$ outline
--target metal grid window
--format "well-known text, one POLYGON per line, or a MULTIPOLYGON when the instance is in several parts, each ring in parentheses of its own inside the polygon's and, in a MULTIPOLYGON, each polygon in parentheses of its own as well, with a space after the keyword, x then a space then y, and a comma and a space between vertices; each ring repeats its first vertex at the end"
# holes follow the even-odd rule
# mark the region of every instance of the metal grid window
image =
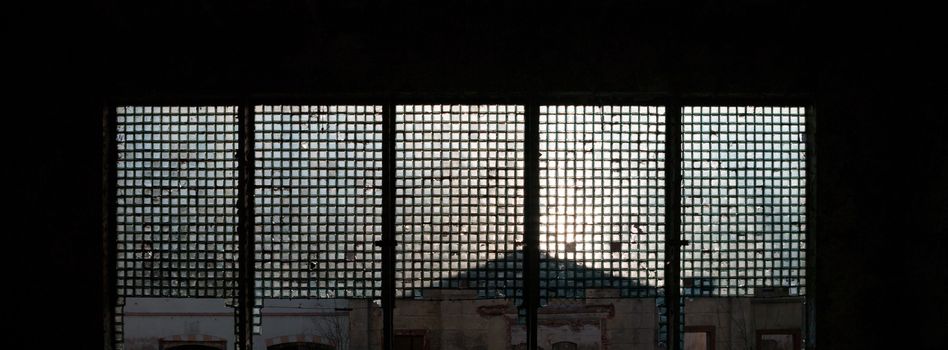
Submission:
POLYGON ((237 123, 236 106, 198 107, 163 107, 129 106, 116 108, 116 142, 117 148, 116 183, 116 272, 118 297, 232 297, 236 294, 237 256, 237 123))
POLYGON ((341 106, 255 106, 255 191, 255 271, 259 297, 270 298, 358 298, 379 296, 381 255, 373 243, 382 237, 382 107, 357 105, 341 106))
POLYGON ((401 297, 421 297, 425 288, 476 288, 479 297, 512 298, 521 292, 522 255, 518 253, 523 237, 524 106, 500 105, 398 105, 396 109, 396 231, 398 238, 396 257, 396 294, 401 297))
MULTIPOLYGON (((253 323, 259 325, 262 298, 373 298, 381 296, 381 250, 373 245, 382 239, 383 133, 382 106, 317 106, 255 106, 243 135, 253 139, 253 184, 254 212, 240 216, 254 223, 254 258, 238 261, 238 108, 233 106, 193 107, 119 107, 115 109, 115 248, 116 277, 115 342, 121 343, 124 297, 236 297, 238 263, 253 264, 256 302, 253 323)), ((525 106, 516 105, 399 105, 387 113, 394 117, 394 189, 394 229, 397 237, 394 292, 399 297, 421 297, 428 288, 475 288, 480 298, 523 298, 523 272, 524 196, 525 106)), ((664 265, 676 259, 665 255, 665 188, 666 156, 665 107, 631 106, 539 106, 539 197, 540 271, 540 301, 555 297, 584 298, 588 288, 618 288, 622 297, 655 297, 663 316, 664 265)), ((732 296, 805 295, 806 189, 805 109, 798 107, 736 107, 677 107, 681 115, 680 209, 681 213, 681 290, 683 296, 732 296)))
POLYGON ((682 237, 690 243, 682 248, 682 287, 684 296, 751 296, 759 293, 760 288, 786 288, 787 295, 805 295, 805 257, 806 219, 805 190, 806 182, 805 109, 797 107, 730 107, 684 107, 682 111, 682 170, 681 203, 682 237))
POLYGON ((665 108, 653 106, 540 106, 540 242, 541 256, 540 267, 541 299, 552 297, 585 297, 586 288, 619 288, 621 297, 654 296, 663 285, 664 235, 664 176, 665 108))

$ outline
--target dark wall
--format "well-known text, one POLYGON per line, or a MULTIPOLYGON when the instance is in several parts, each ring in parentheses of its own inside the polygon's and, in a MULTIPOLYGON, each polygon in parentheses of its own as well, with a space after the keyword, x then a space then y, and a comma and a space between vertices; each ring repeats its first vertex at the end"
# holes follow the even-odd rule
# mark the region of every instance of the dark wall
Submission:
POLYGON ((946 257, 948 226, 948 125, 944 106, 944 38, 938 34, 934 10, 909 8, 823 7, 819 5, 706 1, 690 6, 655 4, 592 7, 494 6, 432 6, 415 2, 403 7, 354 4, 334 8, 303 3, 225 6, 205 1, 190 1, 174 6, 101 2, 60 5, 33 4, 9 9, 7 61, 10 151, 9 171, 15 174, 12 221, 19 224, 7 232, 6 259, 15 279, 6 288, 26 294, 8 300, 21 342, 40 338, 46 344, 101 349, 102 319, 101 279, 102 105, 113 96, 244 96, 249 94, 388 93, 425 93, 532 94, 574 92, 769 97, 803 96, 813 101, 817 118, 817 227, 811 243, 817 256, 815 273, 808 277, 817 300, 818 347, 825 349, 878 348, 889 341, 917 348, 937 348, 948 325, 946 257))

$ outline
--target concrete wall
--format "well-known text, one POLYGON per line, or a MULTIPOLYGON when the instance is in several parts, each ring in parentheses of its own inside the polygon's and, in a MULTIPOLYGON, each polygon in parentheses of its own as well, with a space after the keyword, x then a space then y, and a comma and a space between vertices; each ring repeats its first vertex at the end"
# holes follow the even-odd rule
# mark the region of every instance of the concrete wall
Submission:
POLYGON ((266 299, 261 313, 262 317, 261 333, 254 336, 254 350, 265 350, 267 346, 287 342, 305 341, 331 345, 339 349, 352 349, 352 339, 363 337, 368 323, 352 324, 352 318, 364 313, 365 305, 364 301, 358 300, 334 299, 266 299))
MULTIPOLYGON (((338 299, 331 300, 315 299, 266 299, 262 311, 262 322, 261 333, 254 336, 254 350, 265 350, 267 346, 287 342, 305 341, 332 345, 340 349, 364 349, 369 347, 358 340, 368 338, 373 322, 366 322, 364 315, 368 307, 366 301, 338 299)), ((234 309, 227 305, 227 299, 149 298, 127 298, 125 307, 124 334, 126 350, 158 350, 161 340, 196 340, 209 339, 226 341, 226 349, 232 349, 235 341, 234 309)))
POLYGON ((124 324, 125 350, 159 350, 160 340, 187 339, 221 339, 226 341, 227 349, 232 349, 235 339, 234 315, 233 308, 226 306, 227 299, 143 298, 126 298, 124 324))
POLYGON ((516 312, 509 301, 498 299, 484 299, 476 300, 476 292, 468 290, 427 290, 423 293, 426 299, 401 299, 397 301, 394 314, 396 334, 412 331, 424 333, 428 349, 476 349, 480 350, 497 349, 508 349, 510 345, 509 325, 512 321, 509 313, 516 312))
POLYGON ((802 297, 787 297, 783 298, 685 298, 685 326, 714 326, 716 349, 725 350, 752 349, 756 347, 756 335, 758 330, 798 330, 802 335, 805 328, 805 310, 802 297))

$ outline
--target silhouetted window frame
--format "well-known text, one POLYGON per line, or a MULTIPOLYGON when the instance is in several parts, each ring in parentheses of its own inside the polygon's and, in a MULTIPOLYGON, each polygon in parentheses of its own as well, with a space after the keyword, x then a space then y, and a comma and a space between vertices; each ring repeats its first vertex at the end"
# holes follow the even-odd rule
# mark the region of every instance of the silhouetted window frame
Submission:
MULTIPOLYGON (((243 155, 237 168, 241 175, 238 185, 241 200, 238 210, 241 222, 237 231, 241 241, 239 250, 241 271, 238 287, 239 299, 245 300, 237 311, 237 347, 252 344, 253 273, 246 275, 243 271, 252 271, 252 244, 244 240, 254 232, 247 232, 244 223, 253 223, 252 200, 247 204, 247 194, 252 198, 253 150, 245 146, 252 144, 254 106, 265 104, 323 104, 384 105, 386 120, 393 119, 392 111, 397 104, 514 104, 527 106, 527 132, 537 132, 536 105, 663 105, 669 113, 666 119, 669 123, 680 124, 681 106, 717 106, 732 105, 755 106, 802 106, 806 108, 805 152, 806 176, 806 262, 805 275, 811 277, 807 282, 808 292, 804 295, 808 306, 803 333, 813 336, 813 282, 814 236, 818 229, 814 224, 816 201, 814 187, 817 172, 815 158, 816 115, 810 97, 799 95, 767 96, 756 95, 712 96, 697 94, 688 96, 664 94, 563 94, 553 93, 537 95, 516 94, 489 94, 443 95, 428 93, 410 94, 380 94, 373 96, 333 95, 311 95, 215 97, 186 95, 142 96, 116 96, 103 103, 103 164, 105 176, 103 180, 103 227, 101 241, 104 251, 102 270, 103 292, 108 300, 103 312, 110 326, 106 331, 108 342, 116 342, 114 335, 116 289, 115 262, 115 189, 116 133, 115 108, 119 106, 136 105, 200 106, 228 104, 238 106, 239 153, 243 155)), ((678 295, 680 273, 666 275, 666 289, 675 292, 667 295, 672 303, 678 295)), ((665 241, 666 252, 679 252, 680 224, 668 234, 677 235, 676 239, 665 241)), ((677 133, 677 137, 666 137, 667 142, 674 148, 666 148, 666 152, 680 151, 680 126, 666 131, 677 133)), ((680 217, 680 202, 666 200, 666 217, 676 213, 680 217)), ((528 208, 539 200, 538 191, 526 191, 526 204, 528 208)), ((666 168, 680 173, 680 164, 675 164, 677 157, 666 157, 666 168)), ((536 278, 538 271, 524 263, 524 279, 536 278)), ((525 302, 538 306, 536 293, 528 294, 525 286, 525 302)), ((389 320, 383 328, 386 335, 396 333, 389 320)), ((388 243, 383 233, 383 241, 375 243, 384 248, 388 244, 395 245, 393 236, 388 243)), ((680 264, 678 255, 665 254, 672 264, 680 264)), ((395 290, 393 285, 386 286, 383 280, 383 304, 386 293, 395 290)), ((395 265, 393 254, 383 259, 383 264, 395 265)), ((393 146, 387 140, 383 144, 383 152, 389 152, 393 146)), ((383 193, 394 193, 394 186, 385 185, 383 193)), ((539 142, 536 138, 528 135, 525 142, 529 144, 539 142)), ((527 177, 539 175, 528 168, 525 172, 527 177)), ((527 210, 525 216, 540 215, 537 211, 531 212, 527 210)), ((675 197, 680 195, 680 184, 674 184, 677 193, 675 197)), ((528 334, 538 332, 535 328, 528 327, 528 334)), ((801 332, 797 329, 796 340, 801 341, 801 332)), ((531 223, 529 216, 524 222, 531 223)), ((814 344, 808 341, 807 348, 814 344)), ((666 198, 672 194, 666 191, 666 198)))

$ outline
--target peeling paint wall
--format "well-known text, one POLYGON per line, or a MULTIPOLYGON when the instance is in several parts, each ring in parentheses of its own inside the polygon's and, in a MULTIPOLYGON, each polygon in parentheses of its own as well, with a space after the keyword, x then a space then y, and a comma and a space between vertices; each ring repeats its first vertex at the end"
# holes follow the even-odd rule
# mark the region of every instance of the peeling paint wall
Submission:
POLYGON ((235 340, 234 314, 233 309, 227 306, 225 299, 172 298, 127 298, 124 309, 125 313, 124 324, 125 350, 157 350, 161 340, 184 339, 193 339, 198 341, 211 340, 225 340, 228 347, 232 347, 235 340))
MULTIPOLYGON (((427 294, 436 300, 414 299, 398 300, 395 315, 396 334, 422 334, 429 349, 462 350, 505 350, 526 342, 526 326, 516 324, 516 308, 510 301, 499 299, 467 300, 437 300, 465 295, 466 291, 444 290, 427 294)), ((580 349, 658 349, 657 332, 658 319, 654 298, 608 298, 604 299, 572 300, 554 299, 539 311, 539 345, 548 350, 558 342, 575 342, 580 349)), ((365 350, 378 348, 381 341, 381 309, 370 300, 266 300, 263 312, 263 333, 254 337, 254 349, 263 350, 276 338, 286 337, 291 341, 300 336, 323 343, 335 345, 339 349, 365 350)), ((685 300, 685 318, 687 326, 710 326, 715 328, 716 349, 737 350, 755 346, 757 330, 796 329, 803 331, 804 312, 802 298, 690 298, 685 300)), ((232 311, 222 300, 206 299, 129 299, 126 309, 126 350, 157 350, 159 339, 180 335, 207 335, 227 340, 228 347, 234 343, 232 311)))

